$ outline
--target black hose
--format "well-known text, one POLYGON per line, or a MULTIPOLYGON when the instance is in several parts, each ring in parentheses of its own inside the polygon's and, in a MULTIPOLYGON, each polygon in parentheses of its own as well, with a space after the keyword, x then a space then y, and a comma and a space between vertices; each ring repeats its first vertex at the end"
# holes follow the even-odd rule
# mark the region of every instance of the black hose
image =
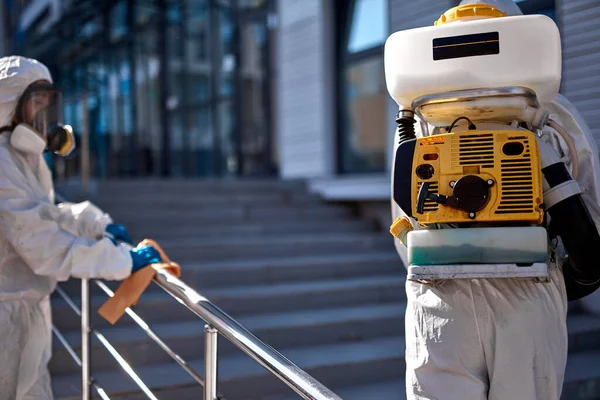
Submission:
POLYGON ((398 125, 397 129, 399 140, 399 145, 396 151, 394 162, 393 193, 393 197, 395 202, 407 216, 412 216, 412 192, 411 188, 414 153, 416 144, 415 123, 414 113, 410 110, 400 110, 397 115, 396 121, 398 125))
POLYGON ((400 110, 396 117, 396 121, 398 125, 398 130, 399 142, 400 144, 408 140, 416 138, 414 125, 416 121, 414 117, 413 111, 409 110, 400 110))
MULTIPOLYGON (((600 234, 586 205, 580 194, 576 194, 564 199, 549 207, 547 211, 550 217, 550 231, 554 233, 560 237, 568 255, 568 261, 562 266, 567 288, 567 296, 569 300, 575 300, 586 296, 600 287, 600 269, 597 262, 597 252, 600 247, 600 234)), ((551 188, 573 180, 564 163, 560 162, 548 166, 542 169, 545 178, 551 188)))
POLYGON ((466 120, 468 123, 468 129, 470 130, 474 130, 476 129, 476 125, 467 117, 466 116, 462 116, 460 117, 455 119, 450 126, 447 132, 450 133, 451 133, 455 126, 457 122, 461 120, 462 119, 466 120))

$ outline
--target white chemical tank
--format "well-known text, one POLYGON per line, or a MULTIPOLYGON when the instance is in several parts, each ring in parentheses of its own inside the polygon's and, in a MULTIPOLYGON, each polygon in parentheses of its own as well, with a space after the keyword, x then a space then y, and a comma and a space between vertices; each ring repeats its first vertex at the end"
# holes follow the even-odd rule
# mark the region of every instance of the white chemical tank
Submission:
POLYGON ((433 26, 406 30, 394 33, 386 40, 384 57, 385 75, 388 92, 400 107, 411 107, 413 101, 421 96, 462 90, 505 87, 523 87, 533 90, 540 102, 550 101, 558 94, 561 80, 561 40, 558 28, 552 19, 543 15, 507 16, 492 7, 481 4, 455 7, 447 12, 433 26))

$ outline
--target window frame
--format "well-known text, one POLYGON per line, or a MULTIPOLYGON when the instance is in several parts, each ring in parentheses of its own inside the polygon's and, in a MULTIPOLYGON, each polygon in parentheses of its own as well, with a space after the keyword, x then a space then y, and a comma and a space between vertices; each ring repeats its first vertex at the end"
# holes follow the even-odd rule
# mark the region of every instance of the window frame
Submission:
MULTIPOLYGON (((336 124, 334 145, 336 150, 334 167, 336 175, 353 175, 379 173, 384 173, 387 169, 385 165, 379 170, 358 171, 347 168, 345 147, 347 148, 349 127, 347 121, 348 114, 347 107, 348 106, 346 72, 351 67, 364 61, 379 57, 383 60, 385 41, 378 45, 353 53, 348 52, 348 43, 352 27, 352 23, 357 0, 334 0, 334 7, 336 28, 334 33, 336 46, 336 58, 335 67, 336 75, 335 110, 336 124)), ((389 0, 385 0, 386 4, 386 23, 389 23, 389 13, 390 9, 389 0)))

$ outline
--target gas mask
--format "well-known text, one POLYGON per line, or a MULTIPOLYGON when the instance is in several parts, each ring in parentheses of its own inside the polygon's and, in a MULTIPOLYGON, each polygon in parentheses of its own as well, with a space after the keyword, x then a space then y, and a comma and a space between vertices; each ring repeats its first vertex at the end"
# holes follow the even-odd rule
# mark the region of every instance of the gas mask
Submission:
POLYGON ((63 123, 63 111, 62 92, 48 82, 36 82, 29 86, 25 91, 18 102, 13 121, 13 126, 11 140, 13 147, 26 151, 31 151, 39 147, 44 146, 40 150, 48 151, 64 157, 68 156, 75 148, 75 140, 72 127, 63 123))

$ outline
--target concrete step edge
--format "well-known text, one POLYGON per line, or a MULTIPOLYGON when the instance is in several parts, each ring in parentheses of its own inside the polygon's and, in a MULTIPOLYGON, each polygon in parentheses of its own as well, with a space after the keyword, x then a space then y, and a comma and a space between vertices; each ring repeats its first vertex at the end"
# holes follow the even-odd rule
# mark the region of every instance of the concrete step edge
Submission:
POLYGON ((233 246, 244 246, 271 245, 304 244, 329 242, 330 243, 342 243, 359 241, 364 242, 371 241, 389 241, 391 249, 393 246, 393 238, 389 235, 378 232, 365 232, 323 233, 318 232, 314 233, 291 234, 272 236, 265 236, 259 235, 236 238, 227 238, 227 240, 220 238, 213 239, 209 238, 198 239, 196 238, 185 238, 160 242, 161 245, 174 247, 191 245, 198 246, 208 246, 212 247, 216 245, 233 246))
POLYGON ((301 266, 328 264, 356 263, 361 262, 367 263, 372 262, 400 262, 400 258, 395 251, 391 250, 389 251, 375 251, 371 253, 363 254, 335 254, 288 256, 273 258, 264 258, 243 260, 225 261, 220 260, 200 263, 188 263, 182 264, 182 268, 186 270, 202 269, 203 272, 216 271, 223 271, 272 268, 294 268, 301 266))

